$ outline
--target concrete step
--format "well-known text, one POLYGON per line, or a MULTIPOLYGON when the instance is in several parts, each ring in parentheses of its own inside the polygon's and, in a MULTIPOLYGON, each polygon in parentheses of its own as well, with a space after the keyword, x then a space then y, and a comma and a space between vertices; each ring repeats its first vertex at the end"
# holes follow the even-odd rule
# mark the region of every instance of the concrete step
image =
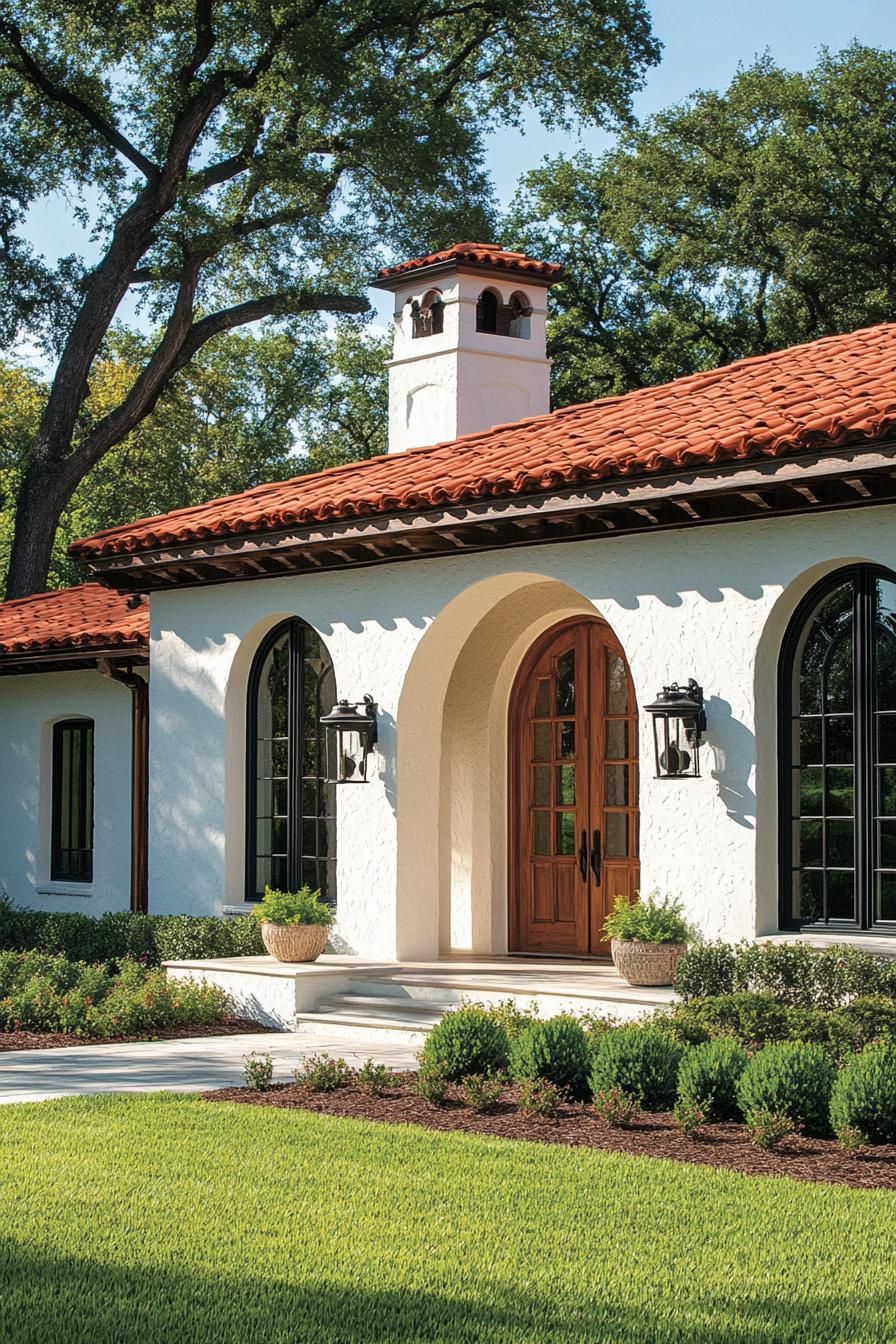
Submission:
POLYGON ((509 976, 399 972, 365 980, 351 978, 348 996, 386 998, 403 1003, 426 1003, 449 1006, 471 1001, 492 1005, 510 998, 521 1010, 528 1010, 533 1000, 538 1000, 541 1016, 546 1017, 563 1012, 581 1013, 588 1011, 628 1016, 638 1015, 672 1001, 675 997, 672 991, 664 987, 632 987, 616 976, 602 975, 586 986, 580 981, 552 983, 546 976, 528 984, 509 976))
POLYGON ((415 1002, 394 996, 358 995, 348 993, 326 997, 313 1012, 296 1013, 295 1028, 299 1033, 325 1033, 333 1038, 334 1044, 367 1042, 372 1050, 378 1045, 400 1044, 410 1048, 421 1048, 428 1033, 452 1005, 448 1003, 415 1002))

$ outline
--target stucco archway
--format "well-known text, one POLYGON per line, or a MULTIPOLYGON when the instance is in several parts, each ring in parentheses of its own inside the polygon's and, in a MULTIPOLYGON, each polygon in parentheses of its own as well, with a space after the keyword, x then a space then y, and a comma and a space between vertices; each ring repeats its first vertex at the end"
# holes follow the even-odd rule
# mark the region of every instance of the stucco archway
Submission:
POLYGON ((444 608, 420 642, 406 674, 397 716, 397 950, 400 958, 425 959, 454 950, 496 955, 507 950, 507 710, 514 675, 531 643, 547 628, 570 616, 595 614, 594 606, 580 593, 560 581, 536 574, 512 573, 477 582, 444 608))

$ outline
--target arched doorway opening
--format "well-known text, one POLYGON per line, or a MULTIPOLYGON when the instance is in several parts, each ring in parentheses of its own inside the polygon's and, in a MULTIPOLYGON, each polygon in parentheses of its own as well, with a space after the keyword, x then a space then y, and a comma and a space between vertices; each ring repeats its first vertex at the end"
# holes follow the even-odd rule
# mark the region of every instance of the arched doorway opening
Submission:
POLYGON ((610 952, 602 931, 604 920, 617 894, 632 898, 638 886, 638 724, 633 685, 623 649, 608 623, 598 618, 575 618, 547 630, 528 651, 515 678, 509 709, 509 949, 516 953, 604 957, 610 952))

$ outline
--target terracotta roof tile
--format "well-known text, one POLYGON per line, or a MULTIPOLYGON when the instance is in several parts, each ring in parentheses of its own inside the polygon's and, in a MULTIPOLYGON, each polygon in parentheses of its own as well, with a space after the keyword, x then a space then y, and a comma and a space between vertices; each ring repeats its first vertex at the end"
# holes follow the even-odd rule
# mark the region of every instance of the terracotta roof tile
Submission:
POLYGON ((447 249, 381 269, 377 274, 374 284, 380 281, 388 281, 422 268, 455 261, 459 265, 497 269, 555 280, 562 276, 563 268, 559 265, 534 259, 520 253, 508 251, 495 244, 468 242, 456 244, 447 249))
POLYGON ((0 603, 0 658, 67 650, 83 650, 117 648, 130 651, 142 651, 147 648, 149 636, 149 610, 146 604, 129 610, 125 596, 94 583, 78 586, 0 603))
POLYGON ((793 455, 896 435, 896 324, 885 324, 738 362, 659 386, 572 407, 409 452, 380 457, 281 482, 260 485, 244 493, 116 528, 73 544, 72 555, 89 558, 242 533, 254 533, 329 520, 425 510, 440 505, 537 492, 703 468, 716 463, 793 455))

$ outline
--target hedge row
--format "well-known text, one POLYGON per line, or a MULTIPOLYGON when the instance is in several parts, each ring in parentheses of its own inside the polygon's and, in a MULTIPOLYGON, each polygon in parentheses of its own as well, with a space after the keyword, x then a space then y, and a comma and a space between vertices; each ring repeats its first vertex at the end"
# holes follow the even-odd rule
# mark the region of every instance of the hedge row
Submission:
POLYGON ((896 960, 846 946, 836 946, 820 950, 804 942, 730 944, 718 941, 693 945, 680 963, 676 975, 676 988, 683 999, 690 1000, 745 992, 772 994, 782 1003, 796 1007, 828 1009, 844 1005, 857 997, 880 996, 896 999, 896 960))
POLYGON ((29 951, 63 955, 74 961, 112 966, 126 959, 133 959, 146 966, 157 966, 166 960, 199 959, 264 954, 258 921, 251 916, 221 918, 184 915, 158 915, 118 912, 95 918, 83 914, 44 912, 17 908, 0 896, 0 950, 29 951))
POLYGON ((233 1011, 228 995, 218 987, 167 978, 163 970, 124 960, 114 972, 104 965, 73 961, 66 956, 41 953, 0 951, 0 1031, 46 1031, 96 1039, 144 1034, 195 1026, 210 1027, 233 1011))

